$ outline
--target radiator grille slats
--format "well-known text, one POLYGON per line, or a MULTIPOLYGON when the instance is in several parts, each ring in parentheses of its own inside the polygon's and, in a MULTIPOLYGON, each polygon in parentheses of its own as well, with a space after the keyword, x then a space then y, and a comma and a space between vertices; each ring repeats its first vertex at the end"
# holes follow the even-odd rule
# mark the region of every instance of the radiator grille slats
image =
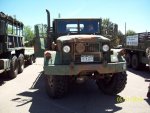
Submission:
MULTIPOLYGON (((101 58, 102 60, 101 56, 100 47, 100 43, 95 43, 87 42, 83 42, 83 43, 85 46, 85 51, 83 53, 79 54, 77 52, 73 55, 76 55, 74 56, 75 60, 74 58, 76 64, 77 63, 82 63, 81 60, 81 56, 84 55, 88 55, 86 56, 91 55, 92 55, 94 59, 93 63, 94 62, 101 62, 101 58)), ((77 42, 75 45, 75 49, 77 44, 77 42)))
POLYGON ((85 46, 85 52, 99 52, 99 44, 96 43, 96 44, 91 43, 89 44, 86 43, 85 46))

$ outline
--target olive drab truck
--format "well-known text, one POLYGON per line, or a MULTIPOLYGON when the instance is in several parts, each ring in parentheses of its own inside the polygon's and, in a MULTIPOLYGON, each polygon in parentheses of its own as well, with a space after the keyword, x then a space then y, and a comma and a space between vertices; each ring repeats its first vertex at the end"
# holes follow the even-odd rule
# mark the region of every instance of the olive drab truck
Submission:
POLYGON ((24 68, 24 49, 25 51, 23 44, 23 23, 15 19, 10 16, 6 15, 2 12, 0 12, 0 73, 5 72, 5 71, 9 72, 9 76, 12 78, 15 78, 17 74, 22 72, 24 68))
POLYGON ((34 55, 34 52, 30 53, 28 51, 27 55, 25 52, 27 51, 24 46, 23 28, 23 23, 12 17, 7 15, 2 12, 0 12, 0 74, 3 73, 7 72, 9 73, 7 74, 10 78, 14 78, 18 75, 16 74, 23 72, 24 68, 25 61, 29 59, 26 58, 30 58, 28 56, 34 55))
POLYGON ((134 69, 140 69, 146 67, 146 65, 149 65, 150 67, 150 32, 145 32, 141 33, 137 33, 136 35, 126 36, 125 41, 124 39, 123 47, 125 51, 125 58, 127 62, 127 66, 130 67, 132 67, 134 69))
POLYGON ((50 14, 48 10, 46 10, 47 14, 47 25, 35 25, 35 55, 41 57, 44 55, 44 76, 46 77, 45 82, 46 89, 49 96, 54 98, 58 98, 63 96, 67 93, 68 85, 72 82, 78 80, 83 80, 87 78, 94 79, 97 85, 100 90, 107 94, 115 95, 121 92, 125 87, 127 80, 126 68, 126 64, 125 60, 120 53, 114 50, 111 50, 110 45, 111 42, 108 38, 101 36, 101 25, 102 19, 96 19, 92 18, 88 19, 81 18, 67 19, 54 19, 51 27, 50 22, 50 14), (45 31, 45 35, 43 35, 45 31))

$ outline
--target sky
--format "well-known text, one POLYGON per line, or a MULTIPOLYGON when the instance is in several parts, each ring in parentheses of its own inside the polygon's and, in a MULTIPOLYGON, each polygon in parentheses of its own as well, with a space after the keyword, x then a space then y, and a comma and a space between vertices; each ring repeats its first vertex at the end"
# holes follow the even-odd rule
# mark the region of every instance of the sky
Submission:
POLYGON ((150 0, 0 0, 0 11, 4 12, 5 14, 12 15, 10 16, 16 15, 16 18, 24 23, 24 25, 28 25, 32 27, 32 29, 35 24, 39 24, 43 23, 46 24, 47 22, 46 12, 45 9, 49 10, 51 14, 51 21, 56 18, 58 18, 59 13, 60 14, 62 19, 63 18, 108 18, 114 23, 118 24, 118 28, 123 34, 125 31, 125 22, 127 30, 132 30, 138 33, 141 32, 149 31, 150 33, 150 0))

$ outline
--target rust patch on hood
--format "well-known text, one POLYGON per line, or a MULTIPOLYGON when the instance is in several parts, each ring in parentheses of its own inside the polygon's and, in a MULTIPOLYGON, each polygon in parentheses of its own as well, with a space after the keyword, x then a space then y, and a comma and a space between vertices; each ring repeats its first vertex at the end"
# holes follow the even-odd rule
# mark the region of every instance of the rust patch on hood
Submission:
POLYGON ((81 36, 76 37, 73 39, 75 42, 84 41, 82 42, 87 41, 95 42, 97 39, 96 35, 95 37, 93 36, 87 35, 83 35, 81 36))
POLYGON ((68 35, 66 36, 62 36, 57 39, 58 41, 62 41, 63 43, 63 41, 76 42, 86 42, 87 41, 91 42, 95 42, 99 40, 106 41, 111 41, 109 39, 100 35, 68 35))

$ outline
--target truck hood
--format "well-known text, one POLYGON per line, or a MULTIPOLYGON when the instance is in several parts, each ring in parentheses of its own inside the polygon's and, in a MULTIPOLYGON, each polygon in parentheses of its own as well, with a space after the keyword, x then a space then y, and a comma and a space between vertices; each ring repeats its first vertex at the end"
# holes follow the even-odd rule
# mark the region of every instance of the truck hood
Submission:
POLYGON ((65 35, 67 36, 62 36, 57 39, 57 41, 66 42, 64 41, 71 42, 79 42, 77 41, 81 42, 85 42, 87 41, 94 42, 100 41, 103 42, 107 42, 111 40, 103 36, 99 35, 65 35))

